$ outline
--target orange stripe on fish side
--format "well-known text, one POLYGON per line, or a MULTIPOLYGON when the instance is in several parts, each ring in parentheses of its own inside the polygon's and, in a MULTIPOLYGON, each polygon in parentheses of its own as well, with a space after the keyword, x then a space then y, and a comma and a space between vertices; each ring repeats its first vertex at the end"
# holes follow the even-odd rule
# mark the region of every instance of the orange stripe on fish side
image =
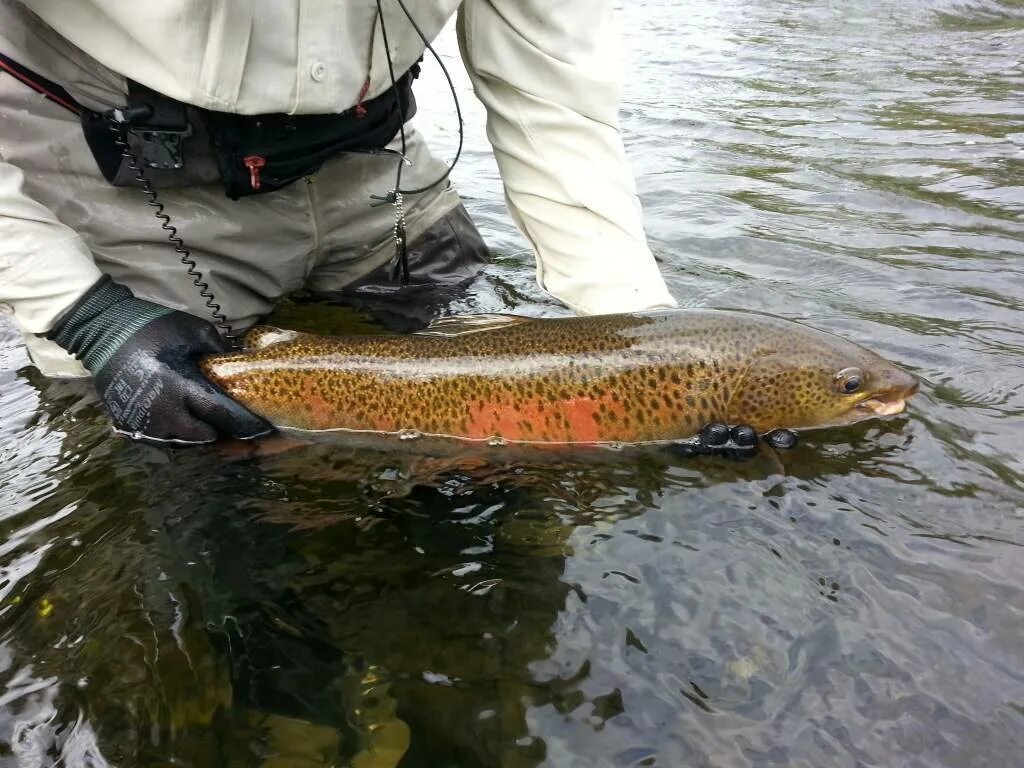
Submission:
POLYGON ((325 430, 344 425, 335 402, 325 395, 315 379, 303 379, 301 383, 297 395, 277 402, 270 400, 264 404, 263 410, 271 414, 271 421, 309 430, 325 430))
POLYGON ((621 400, 605 396, 600 398, 578 397, 554 401, 544 398, 533 398, 527 401, 515 400, 478 403, 468 411, 464 436, 477 439, 485 439, 497 436, 507 440, 526 441, 592 443, 627 439, 625 411, 621 400))

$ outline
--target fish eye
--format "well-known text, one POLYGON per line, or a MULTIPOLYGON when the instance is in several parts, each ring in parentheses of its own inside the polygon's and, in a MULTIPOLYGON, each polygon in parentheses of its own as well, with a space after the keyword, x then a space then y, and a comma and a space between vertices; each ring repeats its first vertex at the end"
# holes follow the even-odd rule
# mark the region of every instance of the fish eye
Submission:
POLYGON ((842 393, 849 394, 855 393, 860 389, 863 379, 863 372, 858 368, 852 367, 841 370, 837 373, 835 379, 837 390, 842 393))

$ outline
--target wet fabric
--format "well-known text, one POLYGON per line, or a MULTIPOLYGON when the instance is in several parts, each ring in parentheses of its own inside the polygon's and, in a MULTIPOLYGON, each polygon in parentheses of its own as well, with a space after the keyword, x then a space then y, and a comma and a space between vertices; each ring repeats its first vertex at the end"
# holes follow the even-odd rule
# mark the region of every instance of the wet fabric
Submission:
MULTIPOLYGON (((645 239, 636 188, 618 129, 621 69, 610 0, 568 0, 554 5, 542 0, 407 0, 408 9, 428 38, 433 38, 458 8, 457 34, 465 67, 487 114, 487 132, 500 170, 510 214, 536 251, 538 284, 555 297, 581 313, 629 311, 674 305, 645 239)), ((397 3, 385 3, 379 14, 375 0, 322 4, 259 0, 222 4, 173 0, 147 8, 104 0, 48 2, 0 0, 0 50, 65 88, 85 107, 100 112, 125 103, 125 77, 196 107, 242 114, 332 114, 350 109, 391 86, 382 30, 388 29, 395 72, 402 73, 423 53, 423 42, 397 3)), ((75 127, 11 78, 0 75, 0 111, 6 119, 0 158, 0 295, 24 333, 42 333, 98 279, 101 268, 157 241, 142 231, 136 190, 114 197, 95 186, 97 172, 75 127), (108 223, 128 230, 120 238, 108 223)), ((367 193, 385 194, 392 188, 393 158, 336 159, 325 164, 305 193, 290 189, 272 202, 230 212, 204 187, 219 176, 198 134, 189 141, 188 173, 159 181, 192 188, 165 199, 201 253, 225 258, 225 282, 239 283, 260 299, 278 295, 280 259, 298 261, 311 274, 338 233, 350 235, 342 249, 359 257, 350 280, 374 268, 381 222, 366 212, 367 193), (241 260, 250 261, 254 274, 239 278, 241 260), (205 219, 226 220, 219 229, 205 219)), ((454 192, 441 190, 415 200, 406 194, 409 239, 458 202, 454 192)), ((416 147, 404 188, 417 188, 439 177, 425 151, 416 147)), ((150 286, 128 284, 144 296, 150 286)))
MULTIPOLYGON (((385 266, 394 257, 394 208, 389 205, 371 206, 371 194, 385 194, 393 185, 397 159, 394 154, 349 154, 329 159, 317 174, 273 194, 232 201, 226 198, 200 131, 187 144, 187 165, 180 177, 152 173, 159 196, 232 325, 243 329, 268 314, 284 295, 308 287, 316 291, 337 291, 385 266)), ((91 285, 104 273, 131 289, 135 296, 207 318, 208 310, 139 188, 110 186, 99 173, 75 116, 8 77, 0 77, 0 110, 5 116, 3 155, 20 176, 20 184, 33 200, 51 210, 87 244, 96 264, 82 274, 93 277, 91 285)), ((425 194, 405 196, 407 236, 414 255, 413 280, 420 281, 423 261, 416 241, 461 204, 455 189, 443 183, 425 194)), ((402 171, 409 184, 426 185, 444 172, 445 164, 433 156, 411 124, 407 129, 406 156, 411 164, 402 171)), ((34 363, 47 375, 86 375, 85 369, 56 345, 31 333, 25 336, 34 363)), ((61 276, 44 272, 38 278, 52 285, 50 301, 60 301, 61 276)), ((76 281, 77 260, 65 265, 69 285, 76 281)), ((479 250, 470 249, 470 260, 482 258, 479 250)), ((397 139, 389 148, 400 149, 397 139)))

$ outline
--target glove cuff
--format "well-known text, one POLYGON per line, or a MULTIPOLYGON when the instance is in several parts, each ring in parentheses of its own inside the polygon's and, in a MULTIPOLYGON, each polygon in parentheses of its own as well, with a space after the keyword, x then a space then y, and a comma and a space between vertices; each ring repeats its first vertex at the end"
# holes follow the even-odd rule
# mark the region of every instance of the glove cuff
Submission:
POLYGON ((144 326, 156 319, 174 311, 158 304, 136 298, 128 288, 104 276, 63 317, 47 337, 80 359, 93 375, 97 374, 125 342, 144 326))

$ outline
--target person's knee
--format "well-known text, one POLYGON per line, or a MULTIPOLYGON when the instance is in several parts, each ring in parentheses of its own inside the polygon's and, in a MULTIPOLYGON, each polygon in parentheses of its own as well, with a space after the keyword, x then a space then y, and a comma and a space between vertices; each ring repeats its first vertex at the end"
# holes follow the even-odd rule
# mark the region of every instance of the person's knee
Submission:
POLYGON ((464 206, 460 203, 433 223, 409 247, 410 274, 418 275, 421 280, 436 283, 457 283, 476 276, 489 259, 489 249, 464 206))

